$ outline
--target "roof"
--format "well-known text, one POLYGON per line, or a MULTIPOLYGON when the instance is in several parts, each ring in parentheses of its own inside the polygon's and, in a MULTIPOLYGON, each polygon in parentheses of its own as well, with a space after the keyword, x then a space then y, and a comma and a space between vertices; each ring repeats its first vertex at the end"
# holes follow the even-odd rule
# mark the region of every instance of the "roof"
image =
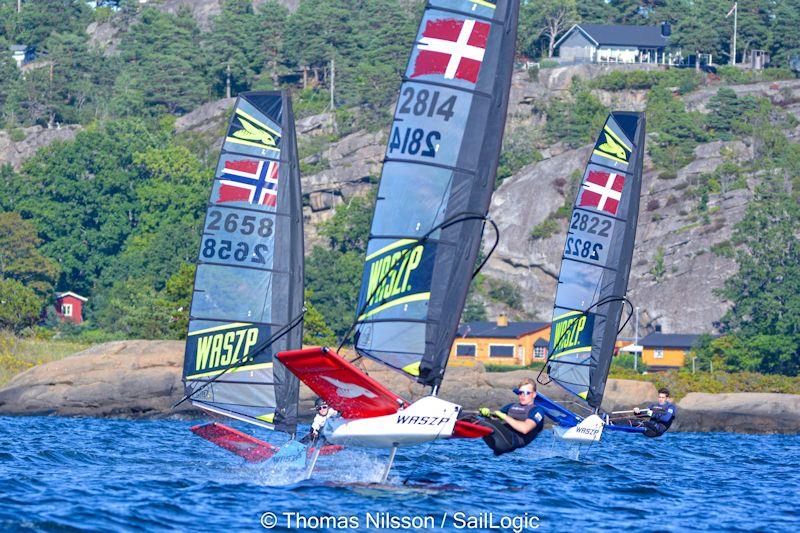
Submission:
POLYGON ((9 48, 10 51, 26 51, 29 47, 26 45, 10 45, 9 48))
POLYGON ((659 332, 654 332, 641 339, 639 344, 644 347, 684 348, 691 348, 701 336, 701 334, 667 334, 659 332))
POLYGON ((549 345, 549 341, 543 338, 540 338, 535 341, 534 346, 537 347, 548 347, 549 345))
POLYGON ((70 291, 65 291, 67 292, 57 293, 56 296, 57 299, 61 299, 68 296, 71 296, 83 302, 87 302, 88 298, 82 296, 70 291))
POLYGON ((518 338, 524 335, 532 333, 548 327, 551 324, 547 322, 508 322, 508 326, 498 326, 496 322, 479 321, 463 324, 459 327, 457 335, 463 338, 489 337, 496 338, 518 338))
POLYGON ((575 31, 580 31, 597 46, 611 45, 645 47, 653 48, 666 47, 668 43, 668 38, 662 35, 660 26, 611 25, 595 24, 576 24, 556 42, 554 46, 559 46, 561 42, 575 31))

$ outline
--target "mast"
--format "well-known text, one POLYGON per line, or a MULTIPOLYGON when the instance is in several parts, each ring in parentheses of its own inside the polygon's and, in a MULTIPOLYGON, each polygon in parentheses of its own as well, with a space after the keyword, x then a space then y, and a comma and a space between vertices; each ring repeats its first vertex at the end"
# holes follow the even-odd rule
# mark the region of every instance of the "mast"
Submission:
POLYGON ((303 266, 302 202, 292 108, 288 92, 242 92, 237 99, 217 167, 203 229, 191 307, 183 374, 186 392, 193 404, 204 409, 257 425, 292 433, 296 431, 299 381, 272 355, 280 350, 300 349, 302 340, 303 266))
POLYGON ((568 233, 562 259, 554 308, 548 360, 545 368, 550 378, 597 411, 600 407, 613 354, 630 271, 638 214, 644 153, 645 123, 644 113, 613 112, 609 115, 592 152, 568 224, 568 233))
POLYGON ((441 383, 469 286, 492 193, 506 115, 515 46, 519 0, 430 0, 426 6, 402 84, 384 161, 367 250, 355 326, 354 346, 356 351, 435 389, 441 383))

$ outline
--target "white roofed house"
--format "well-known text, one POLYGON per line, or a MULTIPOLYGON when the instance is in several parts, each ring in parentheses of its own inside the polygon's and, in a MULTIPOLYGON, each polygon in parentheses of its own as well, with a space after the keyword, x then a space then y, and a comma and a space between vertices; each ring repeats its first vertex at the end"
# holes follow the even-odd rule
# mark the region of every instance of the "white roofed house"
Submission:
POLYGON ((576 24, 565 33, 556 43, 556 53, 560 63, 634 63, 671 64, 671 58, 667 51, 669 45, 670 25, 666 23, 658 26, 609 25, 599 24, 576 24))
POLYGON ((34 56, 34 48, 30 46, 20 44, 17 44, 9 46, 9 50, 13 59, 15 60, 18 68, 20 68, 24 65, 33 60, 34 56))

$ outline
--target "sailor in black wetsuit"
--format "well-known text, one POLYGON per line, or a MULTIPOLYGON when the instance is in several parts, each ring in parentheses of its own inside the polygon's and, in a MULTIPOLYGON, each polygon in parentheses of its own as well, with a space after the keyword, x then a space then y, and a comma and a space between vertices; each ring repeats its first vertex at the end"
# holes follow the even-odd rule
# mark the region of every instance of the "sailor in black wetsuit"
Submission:
POLYGON ((534 440, 542 430, 544 423, 544 414, 540 408, 534 405, 534 400, 536 396, 536 386, 534 380, 525 378, 515 391, 518 395, 518 402, 504 406, 498 411, 491 413, 488 408, 482 408, 478 411, 484 418, 480 419, 477 423, 493 429, 493 433, 483 438, 484 442, 493 450, 495 455, 501 455, 525 446, 534 440))
POLYGON ((633 409, 636 415, 642 414, 650 417, 641 425, 646 428, 644 435, 648 437, 658 437, 662 435, 666 432, 674 421, 677 409, 671 402, 668 389, 664 388, 659 390, 658 403, 651 404, 647 410, 633 409))

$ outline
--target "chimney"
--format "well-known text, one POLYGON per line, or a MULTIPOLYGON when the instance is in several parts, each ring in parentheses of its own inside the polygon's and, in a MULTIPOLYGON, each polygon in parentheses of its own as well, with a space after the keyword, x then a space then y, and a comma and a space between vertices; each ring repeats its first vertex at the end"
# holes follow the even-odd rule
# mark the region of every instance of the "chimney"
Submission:
POLYGON ((507 327, 508 325, 508 319, 506 313, 502 313, 498 315, 497 322, 496 322, 498 327, 507 327))
POLYGON ((655 325, 655 332, 657 333, 661 333, 662 331, 662 326, 660 325, 655 325))
POLYGON ((661 25, 661 33, 662 37, 669 37, 671 34, 671 27, 670 23, 664 21, 661 25))

